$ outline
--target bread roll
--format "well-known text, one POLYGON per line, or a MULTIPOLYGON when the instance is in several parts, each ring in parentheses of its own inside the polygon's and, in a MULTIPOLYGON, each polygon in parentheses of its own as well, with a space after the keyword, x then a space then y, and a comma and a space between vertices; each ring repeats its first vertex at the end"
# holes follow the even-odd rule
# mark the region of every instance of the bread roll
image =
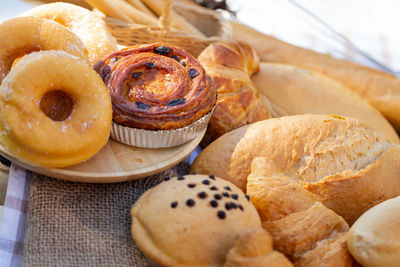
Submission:
POLYGON ((396 197, 379 204, 375 206, 363 214, 354 224, 351 228, 347 241, 347 245, 351 253, 358 262, 367 267, 392 267, 399 266, 400 256, 400 230, 399 226, 400 220, 400 197, 396 197))
POLYGON ((218 92, 218 101, 210 121, 205 138, 207 142, 211 142, 222 135, 241 126, 269 118, 270 114, 261 101, 260 96, 250 79, 251 76, 259 70, 259 60, 253 49, 247 43, 223 42, 218 42, 210 45, 199 55, 198 59, 210 77, 218 92))
POLYGON ((201 152, 192 165, 191 170, 200 173, 212 173, 234 183, 245 191, 247 175, 249 175, 251 162, 256 157, 262 156, 273 162, 282 174, 302 184, 304 188, 318 196, 320 201, 340 215, 351 225, 363 212, 380 202, 400 194, 400 147, 378 132, 356 119, 330 115, 315 115, 307 114, 301 115, 284 117, 262 121, 240 128, 225 135, 215 141, 201 152))
POLYGON ((333 114, 358 118, 383 133, 395 143, 399 143, 399 138, 396 132, 390 124, 380 112, 373 107, 364 99, 350 89, 335 80, 316 72, 289 65, 262 62, 260 65, 260 71, 252 76, 252 80, 262 97, 266 97, 268 101, 264 101, 273 117, 311 113, 314 114, 333 114))
POLYGON ((400 80, 393 75, 386 73, 345 60, 337 59, 325 54, 321 54, 314 51, 294 46, 267 35, 261 33, 249 27, 242 24, 232 22, 233 34, 233 38, 237 41, 245 41, 252 45, 259 56, 261 61, 269 62, 284 63, 311 70, 324 74, 337 80, 367 100, 373 106, 381 112, 394 126, 400 132, 400 80))
POLYGON ((132 235, 138 247, 148 256, 157 263, 163 266, 223 266, 225 259, 225 255, 234 244, 236 238, 247 228, 260 228, 261 224, 259 216, 253 205, 248 200, 240 189, 226 181, 213 176, 193 175, 175 177, 160 184, 144 193, 133 206, 131 210, 132 220, 132 235))

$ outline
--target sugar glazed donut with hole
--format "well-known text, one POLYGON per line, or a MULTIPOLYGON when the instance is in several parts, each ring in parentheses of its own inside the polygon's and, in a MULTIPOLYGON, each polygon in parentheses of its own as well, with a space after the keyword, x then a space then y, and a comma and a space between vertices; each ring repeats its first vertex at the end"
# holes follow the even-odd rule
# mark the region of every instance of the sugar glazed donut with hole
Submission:
POLYGON ((0 87, 0 141, 6 150, 21 161, 32 165, 46 167, 63 167, 79 163, 89 158, 99 151, 106 143, 109 137, 112 115, 111 101, 106 88, 100 77, 91 68, 76 57, 60 50, 34 52, 24 56, 14 64, 11 70, 3 81, 0 87))
POLYGON ((31 17, 9 19, 0 25, 0 84, 10 70, 15 60, 26 54, 36 51, 47 50, 62 50, 77 57, 81 60, 87 62, 87 56, 88 52, 79 37, 66 28, 55 22, 43 19, 31 17))

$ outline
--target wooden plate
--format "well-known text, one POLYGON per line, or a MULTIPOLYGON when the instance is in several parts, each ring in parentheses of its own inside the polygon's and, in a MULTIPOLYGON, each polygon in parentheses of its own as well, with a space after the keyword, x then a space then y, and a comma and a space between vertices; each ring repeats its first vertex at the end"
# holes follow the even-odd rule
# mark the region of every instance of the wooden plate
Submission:
POLYGON ((93 183, 106 183, 119 182, 141 178, 158 173, 175 165, 188 156, 199 144, 205 133, 206 128, 192 141, 177 147, 172 148, 154 149, 139 148, 128 146, 110 139, 103 149, 87 161, 67 168, 42 168, 29 165, 20 161, 11 155, 0 145, 0 154, 15 163, 34 172, 57 178, 73 181, 93 183))

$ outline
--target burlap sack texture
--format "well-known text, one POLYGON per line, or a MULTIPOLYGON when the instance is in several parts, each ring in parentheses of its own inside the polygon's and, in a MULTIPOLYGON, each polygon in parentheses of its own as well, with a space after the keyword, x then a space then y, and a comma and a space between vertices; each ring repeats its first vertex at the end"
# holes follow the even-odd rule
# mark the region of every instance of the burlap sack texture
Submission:
POLYGON ((189 167, 188 163, 182 162, 173 168, 159 174, 143 179, 128 182, 112 184, 90 184, 69 182, 37 175, 32 179, 28 211, 28 216, 24 255, 24 266, 38 266, 42 267, 55 266, 151 266, 150 262, 146 259, 133 242, 130 229, 131 225, 130 208, 143 192, 159 183, 167 176, 171 177, 186 174, 189 167))

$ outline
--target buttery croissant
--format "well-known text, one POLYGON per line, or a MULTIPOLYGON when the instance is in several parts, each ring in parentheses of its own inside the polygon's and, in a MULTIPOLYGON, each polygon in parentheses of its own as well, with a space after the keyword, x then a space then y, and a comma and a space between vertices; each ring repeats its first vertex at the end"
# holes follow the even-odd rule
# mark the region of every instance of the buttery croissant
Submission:
POLYGON ((206 142, 212 141, 224 134, 239 127, 261 120, 270 118, 270 114, 264 106, 258 92, 250 79, 251 75, 255 73, 259 70, 259 59, 255 52, 248 44, 243 43, 225 42, 227 43, 218 42, 210 45, 199 55, 198 59, 210 77, 218 93, 218 101, 208 127, 206 135, 206 142))

